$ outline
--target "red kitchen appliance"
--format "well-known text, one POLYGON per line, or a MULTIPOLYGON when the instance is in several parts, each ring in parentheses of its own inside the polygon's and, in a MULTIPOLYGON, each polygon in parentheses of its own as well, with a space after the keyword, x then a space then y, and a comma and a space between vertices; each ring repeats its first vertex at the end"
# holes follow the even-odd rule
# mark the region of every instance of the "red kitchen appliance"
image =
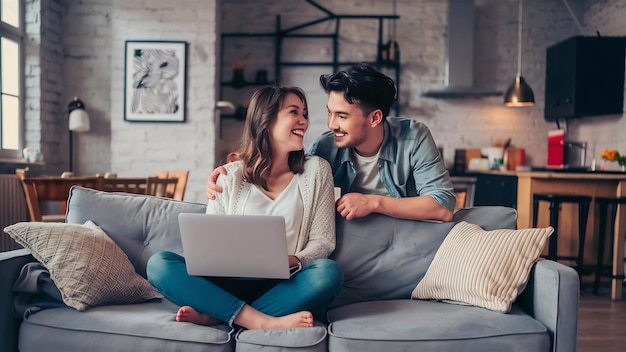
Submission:
POLYGON ((548 132, 548 144, 547 167, 563 167, 564 163, 565 150, 564 135, 565 135, 564 130, 558 129, 560 130, 552 130, 548 132))

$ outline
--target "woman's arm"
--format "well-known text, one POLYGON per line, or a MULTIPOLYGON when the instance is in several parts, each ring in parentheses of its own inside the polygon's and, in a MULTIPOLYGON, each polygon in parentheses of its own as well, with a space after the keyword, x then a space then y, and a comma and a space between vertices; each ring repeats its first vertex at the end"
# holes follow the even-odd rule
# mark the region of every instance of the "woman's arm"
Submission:
POLYGON ((299 234, 305 236, 306 242, 300 251, 295 254, 300 260, 304 267, 310 260, 321 258, 326 258, 331 254, 335 247, 336 242, 335 231, 335 217, 334 186, 331 168, 327 162, 321 158, 312 156, 317 162, 310 162, 307 166, 313 169, 304 172, 313 172, 311 181, 306 184, 312 187, 309 191, 313 198, 312 202, 313 206, 310 211, 309 222, 308 226, 309 230, 308 234, 299 234))

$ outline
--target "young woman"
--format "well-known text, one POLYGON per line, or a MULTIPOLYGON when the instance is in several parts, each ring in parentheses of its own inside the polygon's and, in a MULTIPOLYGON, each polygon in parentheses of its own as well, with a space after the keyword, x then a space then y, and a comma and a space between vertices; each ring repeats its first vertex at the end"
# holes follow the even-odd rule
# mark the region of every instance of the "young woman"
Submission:
POLYGON ((207 214, 281 215, 286 219, 289 267, 301 263, 303 269, 288 280, 244 280, 232 278, 200 277, 187 275, 183 256, 170 252, 158 252, 150 258, 147 268, 148 279, 169 300, 181 306, 175 320, 211 326, 219 321, 249 329, 264 329, 298 327, 309 327, 313 325, 312 311, 322 310, 339 292, 343 283, 343 273, 334 261, 326 259, 335 247, 335 215, 333 181, 330 167, 326 161, 318 157, 304 155, 303 138, 308 125, 308 113, 305 93, 299 88, 280 88, 267 86, 259 89, 253 95, 248 108, 241 145, 237 152, 239 160, 225 165, 229 175, 220 178, 218 183, 224 190, 207 204, 207 214))

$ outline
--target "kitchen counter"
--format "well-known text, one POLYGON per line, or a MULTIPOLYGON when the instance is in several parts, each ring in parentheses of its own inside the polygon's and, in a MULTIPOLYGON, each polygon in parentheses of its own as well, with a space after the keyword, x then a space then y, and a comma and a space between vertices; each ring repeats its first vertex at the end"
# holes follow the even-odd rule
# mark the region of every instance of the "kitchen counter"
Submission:
MULTIPOLYGON (((550 170, 543 171, 519 171, 515 173, 517 177, 517 196, 518 228, 532 228, 533 194, 549 192, 591 196, 596 197, 626 197, 626 172, 569 172, 550 170)), ((577 210, 575 205, 563 204, 560 217, 559 232, 558 254, 566 256, 573 255, 577 252, 577 210)), ((626 207, 620 207, 615 224, 615 239, 613 247, 613 275, 623 275, 624 271, 623 259, 624 255, 624 236, 626 232, 626 207)), ((597 248, 598 211, 594 201, 590 209, 586 234, 584 261, 586 265, 595 265, 597 248)), ((541 202, 537 227, 549 227, 549 213, 548 206, 545 202, 541 202)), ((622 296, 622 279, 613 279, 611 285, 611 299, 620 300, 622 296)))

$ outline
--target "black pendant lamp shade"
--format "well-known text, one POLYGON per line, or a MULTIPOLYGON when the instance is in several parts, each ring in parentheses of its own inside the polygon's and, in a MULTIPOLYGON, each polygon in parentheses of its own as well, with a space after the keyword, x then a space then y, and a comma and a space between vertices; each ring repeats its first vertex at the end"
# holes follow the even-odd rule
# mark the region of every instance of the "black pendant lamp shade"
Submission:
POLYGON ((531 87, 529 86, 521 75, 522 41, 522 17, 523 9, 522 0, 519 0, 518 23, 518 70, 514 81, 508 88, 504 97, 504 104, 508 107, 515 107, 534 106, 534 94, 531 87))
POLYGON ((527 84, 523 77, 519 76, 516 76, 514 81, 508 88, 505 94, 504 99, 505 106, 513 107, 530 106, 534 106, 534 94, 531 87, 527 84))

